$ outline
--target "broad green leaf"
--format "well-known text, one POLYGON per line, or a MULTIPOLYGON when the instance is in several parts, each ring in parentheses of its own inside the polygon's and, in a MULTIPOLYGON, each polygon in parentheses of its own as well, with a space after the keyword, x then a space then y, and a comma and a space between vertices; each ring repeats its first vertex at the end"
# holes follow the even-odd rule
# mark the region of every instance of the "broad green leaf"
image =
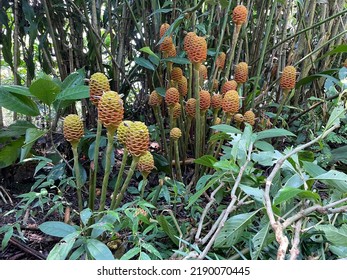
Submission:
POLYGON ((324 232, 325 236, 329 242, 336 246, 342 246, 347 247, 347 226, 346 224, 342 224, 341 228, 337 228, 332 225, 319 225, 315 226, 316 229, 324 232))
POLYGON ((32 99, 27 96, 9 92, 3 88, 0 87, 0 106, 5 108, 11 111, 19 113, 24 115, 31 116, 36 116, 40 114, 40 112, 37 105, 36 104, 32 99))
POLYGON ((96 239, 87 239, 86 244, 86 248, 92 257, 96 260, 114 260, 114 257, 112 253, 108 247, 102 242, 96 239))
POLYGON ((336 255, 340 258, 347 258, 347 246, 335 246, 331 245, 330 244, 329 249, 332 253, 336 255))
POLYGON ((48 221, 50 222, 45 222, 41 224, 38 228, 43 232, 46 234, 58 237, 64 237, 72 233, 76 232, 76 231, 75 227, 72 226, 62 222, 54 221, 48 221))
POLYGON ((13 228, 14 227, 10 226, 4 235, 2 240, 1 249, 4 250, 7 246, 10 239, 13 235, 13 228))
POLYGON ((140 254, 139 259, 140 260, 151 260, 151 257, 150 259, 149 255, 142 251, 140 254))
POLYGON ((258 149, 262 151, 268 152, 270 151, 274 151, 274 147, 270 144, 268 142, 262 141, 259 141, 255 142, 254 146, 258 149))
POLYGON ((205 155, 195 160, 194 163, 197 164, 209 167, 209 168, 213 168, 213 164, 218 160, 214 157, 210 155, 205 155))
POLYGON ((15 93, 21 95, 30 97, 33 95, 30 92, 28 87, 17 85, 2 85, 4 86, 0 86, 9 92, 11 93, 15 93))
POLYGON ((87 208, 83 210, 82 210, 80 214, 80 217, 83 224, 85 225, 87 224, 89 220, 92 215, 92 213, 91 209, 87 208))
POLYGON ((143 242, 142 247, 145 249, 150 253, 154 255, 160 259, 162 259, 162 257, 159 251, 152 245, 148 243, 144 243, 143 242))
POLYGON ((267 151, 255 153, 252 154, 252 160, 258 163, 263 166, 272 166, 273 164, 274 152, 273 150, 271 151, 267 151))
POLYGON ((264 203, 264 192, 263 190, 259 188, 251 187, 244 185, 241 184, 239 188, 253 199, 256 201, 261 202, 259 203, 264 203))
POLYGON ((161 87, 157 87, 156 89, 155 87, 156 92, 163 97, 165 97, 166 93, 166 89, 161 87))
POLYGON ((237 173, 239 172, 239 168, 236 164, 229 160, 227 160, 223 159, 225 160, 220 160, 216 162, 213 164, 213 168, 218 169, 216 170, 228 171, 232 171, 233 173, 237 173))
POLYGON ((347 160, 347 145, 346 145, 335 149, 331 150, 332 157, 331 158, 330 163, 334 163, 341 160, 347 160))
POLYGON ((180 236, 179 235, 176 229, 169 223, 168 222, 164 215, 159 215, 157 218, 157 220, 159 224, 162 228, 165 233, 166 233, 173 243, 177 246, 179 245, 179 242, 176 236, 180 236))
POLYGON ((47 260, 65 260, 70 252, 76 240, 80 233, 81 232, 76 231, 71 233, 66 236, 58 243, 52 249, 47 257, 47 260))
POLYGON ((20 161, 22 161, 26 158, 35 142, 40 138, 46 134, 46 131, 41 130, 36 128, 28 128, 26 132, 24 145, 22 147, 21 152, 20 161))
POLYGON ((211 128, 217 130, 217 131, 221 131, 229 134, 241 134, 241 131, 238 129, 232 126, 225 124, 219 124, 221 125, 217 125, 211 126, 211 128))
POLYGON ((58 94, 56 98, 59 100, 79 100, 85 98, 89 98, 90 96, 90 94, 89 87, 84 85, 80 85, 76 86, 67 88, 58 94))
POLYGON ((70 256, 69 259, 72 260, 79 260, 82 256, 83 255, 87 252, 85 252, 85 247, 83 246, 78 247, 70 256))
POLYGON ((263 131, 257 133, 257 136, 256 141, 268 138, 280 137, 287 136, 294 136, 296 135, 287 130, 279 128, 275 128, 277 129, 270 129, 263 131))
POLYGON ((320 175, 313 178, 311 179, 320 180, 331 180, 344 181, 342 182, 347 183, 347 174, 344 173, 336 170, 331 170, 325 173, 320 175))
POLYGON ((253 249, 251 252, 252 260, 256 260, 258 259, 263 248, 269 244, 272 238, 268 238, 269 236, 269 232, 271 227, 270 225, 270 221, 263 226, 261 228, 252 239, 253 249))
POLYGON ((15 162, 19 156, 20 154, 20 149, 23 144, 24 140, 24 137, 22 137, 18 139, 5 146, 0 149, 0 168, 3 168, 9 166, 15 162))
POLYGON ((311 191, 298 189, 299 188, 285 187, 280 190, 274 198, 273 204, 276 205, 278 205, 291 199, 297 196, 304 198, 309 199, 316 201, 318 201, 321 199, 320 198, 318 194, 311 191))
POLYGON ((134 60, 136 64, 137 64, 145 68, 150 70, 155 71, 155 68, 152 63, 148 60, 142 57, 136 57, 134 60))
POLYGON ((121 260, 129 260, 136 256, 137 255, 141 252, 141 248, 139 247, 135 247, 131 249, 124 254, 120 259, 121 260))
POLYGON ((150 55, 154 56, 159 59, 159 57, 150 49, 151 48, 147 46, 142 48, 141 47, 140 51, 144 52, 150 55))
POLYGON ((326 126, 326 130, 330 128, 335 125, 340 123, 340 119, 345 115, 345 110, 343 105, 341 103, 340 105, 335 107, 332 112, 330 116, 326 126))
POLYGON ((289 178, 285 184, 284 188, 285 187, 298 188, 302 186, 304 183, 304 182, 300 175, 296 173, 294 175, 289 178))
POLYGON ((2 129, 0 132, 0 138, 11 137, 17 137, 21 136, 25 134, 28 128, 36 128, 36 126, 31 123, 27 121, 20 120, 12 124, 6 128, 2 128, 2 129))
POLYGON ((40 78, 35 81, 32 84, 29 88, 30 92, 39 99, 39 100, 48 105, 51 105, 56 98, 57 92, 58 94, 61 90, 60 86, 53 81, 44 78, 40 78))
POLYGON ((69 76, 65 78, 62 84, 62 88, 61 89, 63 90, 68 88, 72 88, 72 87, 84 85, 84 81, 85 77, 79 72, 74 72, 69 75, 69 76))
POLYGON ((309 76, 305 77, 297 82, 295 86, 296 89, 300 88, 299 87, 310 83, 317 79, 324 78, 331 78, 334 82, 335 84, 339 84, 339 80, 331 76, 332 75, 339 70, 337 69, 333 69, 325 71, 316 74, 309 76))
POLYGON ((164 62, 171 62, 177 64, 183 65, 188 64, 190 64, 190 62, 187 58, 175 57, 169 57, 161 60, 164 62))
POLYGON ((253 218, 259 210, 249 213, 245 213, 233 216, 226 221, 224 226, 217 236, 213 246, 216 248, 230 248, 231 246, 236 244, 240 240, 249 224, 250 224, 253 218))

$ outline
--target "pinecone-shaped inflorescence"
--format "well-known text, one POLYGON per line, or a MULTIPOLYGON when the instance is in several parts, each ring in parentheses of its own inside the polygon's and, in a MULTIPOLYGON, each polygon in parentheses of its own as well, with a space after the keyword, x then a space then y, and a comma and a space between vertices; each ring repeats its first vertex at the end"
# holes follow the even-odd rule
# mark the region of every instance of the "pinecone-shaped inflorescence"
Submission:
POLYGON ((155 90, 153 91, 152 91, 149 97, 149 99, 148 104, 153 107, 158 106, 160 106, 162 103, 162 98, 163 100, 162 96, 160 96, 155 90))
POLYGON ((170 132, 170 137, 174 140, 178 140, 182 135, 182 133, 180 129, 176 127, 174 128, 172 128, 170 132))
POLYGON ((246 22, 247 18, 248 11, 246 7, 242 5, 237 5, 234 9, 232 15, 232 21, 237 25, 241 25, 246 22))
POLYGON ((90 100, 93 104, 97 106, 100 98, 103 94, 105 92, 110 90, 109 80, 108 79, 103 73, 98 72, 93 74, 90 78, 89 82, 90 94, 90 100))
POLYGON ((178 119, 180 117, 181 113, 181 107, 180 103, 175 103, 174 107, 173 108, 173 117, 174 119, 178 119))
POLYGON ((160 28, 160 38, 162 38, 167 30, 168 30, 170 26, 171 25, 167 23, 163 23, 160 28))
POLYGON ((175 104, 179 102, 179 96, 180 96, 179 92, 176 88, 172 87, 166 90, 165 100, 165 103, 170 107, 174 106, 175 104))
POLYGON ((235 69, 235 73, 234 77, 235 81, 239 84, 241 84, 245 83, 248 79, 248 64, 244 62, 240 62, 240 63, 236 65, 235 69))
POLYGON ((117 136, 118 142, 124 146, 126 145, 126 142, 127 134, 129 130, 129 128, 132 123, 132 121, 126 120, 120 123, 117 129, 117 136))
POLYGON ((128 129, 128 131, 126 139, 126 147, 130 154, 135 157, 139 157, 143 155, 147 150, 148 152, 149 142, 149 132, 147 127, 144 123, 139 121, 134 121, 136 122, 131 123, 128 129))
POLYGON ((195 98, 191 98, 187 100, 185 107, 187 114, 190 118, 195 118, 196 110, 196 100, 195 98))
POLYGON ((214 94, 211 99, 211 105, 212 109, 217 110, 221 108, 222 108, 223 96, 220 94, 214 94))
POLYGON ((208 71, 206 66, 202 64, 201 64, 199 68, 199 73, 200 77, 204 80, 207 80, 208 78, 208 71))
POLYGON ((107 130, 114 131, 118 128, 119 124, 122 122, 124 115, 123 101, 120 97, 117 92, 113 91, 106 91, 102 96, 99 102, 98 107, 98 115, 100 120, 107 129, 107 130))
POLYGON ((143 155, 139 157, 139 160, 137 164, 137 169, 141 172, 144 177, 147 177, 150 172, 155 168, 153 156, 149 151, 146 151, 143 155))
POLYGON ((186 77, 184 76, 182 76, 181 80, 178 81, 178 90, 181 96, 184 97, 187 95, 188 91, 188 82, 186 77))
POLYGON ((245 112, 244 115, 244 122, 245 122, 251 125, 252 126, 254 126, 255 122, 255 115, 253 111, 251 110, 249 110, 245 112))
POLYGON ((282 75, 280 81, 280 87, 284 90, 290 90, 294 88, 295 87, 296 79, 296 71, 295 67, 291 66, 286 66, 283 70, 282 75))
POLYGON ((205 111, 209 109, 211 102, 211 96, 209 92, 204 90, 201 90, 200 93, 200 109, 201 111, 205 111))
POLYGON ((176 82, 178 82, 182 79, 183 75, 183 72, 181 68, 179 67, 173 67, 171 73, 171 79, 176 82))
POLYGON ((242 114, 238 113, 234 115, 234 121, 238 124, 242 123, 244 120, 244 116, 242 114))
POLYGON ((216 62, 216 67, 219 69, 224 69, 225 65, 226 56, 225 52, 221 52, 218 56, 216 62))
POLYGON ((197 36, 192 36, 191 41, 190 45, 189 43, 186 50, 188 58, 191 62, 191 63, 200 64, 206 60, 207 54, 207 43, 205 39, 205 38, 197 36))
POLYGON ((170 47, 170 48, 167 52, 167 57, 176 57, 177 53, 176 48, 174 44, 173 43, 170 47))
POLYGON ((160 50, 164 52, 168 52, 172 49, 173 43, 172 37, 167 37, 169 36, 165 37, 160 46, 160 50))
POLYGON ((238 112, 239 108, 239 96, 236 90, 231 90, 227 92, 226 93, 223 98, 222 104, 222 108, 224 112, 230 114, 234 114, 238 112))
POLYGON ((63 127, 63 131, 65 139, 71 143, 71 144, 78 143, 84 134, 83 122, 79 116, 74 114, 70 114, 64 118, 63 127))
POLYGON ((188 32, 185 37, 184 40, 184 49, 187 53, 187 50, 191 47, 193 40, 193 38, 197 36, 195 32, 188 32))
POLYGON ((234 80, 229 80, 231 81, 227 81, 222 85, 221 92, 223 95, 230 90, 236 90, 237 88, 237 82, 234 80))

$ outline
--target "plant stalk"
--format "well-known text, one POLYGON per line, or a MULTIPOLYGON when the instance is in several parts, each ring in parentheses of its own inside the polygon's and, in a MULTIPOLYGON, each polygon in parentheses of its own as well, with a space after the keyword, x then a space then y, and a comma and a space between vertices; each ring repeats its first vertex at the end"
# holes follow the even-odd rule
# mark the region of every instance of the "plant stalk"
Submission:
POLYGON ((72 144, 72 148, 74 159, 74 170, 76 179, 77 193, 78 205, 79 211, 80 213, 83 209, 83 202, 81 188, 82 190, 82 180, 80 171, 79 167, 78 152, 77 147, 78 149, 78 142, 73 142, 75 143, 70 143, 72 144))

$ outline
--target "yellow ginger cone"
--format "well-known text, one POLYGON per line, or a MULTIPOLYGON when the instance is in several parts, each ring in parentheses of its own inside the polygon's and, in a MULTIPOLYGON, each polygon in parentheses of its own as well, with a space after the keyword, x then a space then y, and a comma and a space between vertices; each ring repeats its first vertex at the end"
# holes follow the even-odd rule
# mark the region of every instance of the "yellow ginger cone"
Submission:
POLYGON ((237 25, 241 25, 245 23, 247 19, 247 17, 248 11, 246 7, 242 5, 237 5, 234 9, 232 15, 232 21, 237 25))
POLYGON ((181 113, 181 107, 180 103, 176 103, 173 108, 173 117, 174 119, 178 119, 180 117, 181 113))
POLYGON ((193 38, 197 36, 195 32, 188 32, 184 39, 184 49, 187 53, 187 51, 190 47, 192 43, 193 39, 193 38))
POLYGON ((203 80, 207 80, 208 78, 208 71, 206 66, 202 64, 201 64, 199 69, 199 73, 200 77, 202 77, 203 80))
POLYGON ((160 45, 160 50, 164 52, 168 52, 172 49, 173 43, 172 37, 167 36, 167 38, 166 36, 160 45))
POLYGON ((177 51, 176 53, 176 48, 174 44, 172 44, 169 48, 169 50, 167 52, 167 57, 176 57, 177 51))
POLYGON ((248 110, 250 111, 246 111, 244 114, 244 122, 245 122, 251 125, 252 126, 254 126, 255 122, 255 115, 252 110, 248 110))
POLYGON ((132 123, 132 121, 126 120, 120 123, 117 129, 117 138, 119 143, 125 146, 126 142, 127 135, 129 128, 132 123))
POLYGON ((217 110, 221 108, 222 108, 223 96, 220 94, 214 94, 211 99, 211 106, 213 110, 217 109, 217 110))
POLYGON ((107 129, 108 130, 113 131, 111 130, 116 130, 123 119, 124 115, 123 101, 120 97, 117 92, 111 91, 106 91, 102 96, 99 102, 98 106, 98 110, 99 118, 100 120, 107 129))
POLYGON ((131 123, 128 129, 128 131, 126 139, 126 145, 127 149, 131 155, 135 157, 139 157, 145 153, 148 149, 149 145, 149 132, 147 127, 144 123, 139 121, 134 121, 136 122, 131 123))
POLYGON ((280 81, 280 87, 284 90, 290 90, 294 88, 295 87, 296 79, 296 69, 292 66, 286 66, 283 70, 282 75, 280 81))
POLYGON ((196 110, 196 100, 195 98, 191 98, 187 100, 185 107, 187 114, 190 118, 195 118, 196 110))
POLYGON ((155 90, 153 91, 152 91, 149 97, 149 99, 148 104, 153 107, 154 106, 160 106, 162 103, 162 98, 163 100, 162 96, 160 96, 155 90))
POLYGON ((167 30, 170 28, 170 24, 166 23, 163 23, 160 28, 160 38, 162 38, 167 30))
POLYGON ((235 73, 234 77, 235 81, 239 84, 241 84, 245 83, 248 79, 248 64, 244 62, 240 62, 240 63, 236 65, 235 69, 235 73))
POLYGON ((182 79, 183 75, 183 72, 181 68, 179 67, 173 67, 171 73, 171 79, 176 82, 178 82, 182 79))
POLYGON ((235 121, 238 125, 242 123, 243 121, 244 123, 244 116, 242 114, 238 113, 234 115, 234 119, 235 121))
POLYGON ((153 155, 148 151, 146 151, 143 155, 139 157, 139 160, 137 164, 137 168, 142 174, 144 178, 148 178, 147 177, 151 172, 154 168, 154 162, 153 155))
POLYGON ((236 90, 230 90, 224 95, 222 103, 222 108, 225 113, 230 114, 234 114, 238 112, 239 108, 239 96, 236 90))
POLYGON ((178 140, 182 135, 182 133, 180 129, 176 127, 174 128, 172 128, 170 132, 170 137, 174 140, 178 140))
POLYGON ((109 80, 108 79, 103 73, 98 72, 93 74, 90 78, 89 82, 90 94, 90 100, 93 104, 97 106, 100 98, 103 94, 105 92, 110 90, 109 80))
POLYGON ((221 89, 221 93, 224 95, 227 91, 232 90, 236 90, 237 88, 237 82, 234 80, 229 80, 231 81, 226 81, 223 85, 221 89))
POLYGON ((188 91, 188 85, 187 78, 185 76, 181 76, 183 77, 178 81, 178 90, 181 96, 184 97, 187 95, 188 91))
POLYGON ((180 96, 179 92, 176 88, 172 87, 166 90, 165 100, 165 104, 166 102, 167 106, 172 107, 177 103, 179 102, 179 96, 180 96))
POLYGON ((197 36, 193 36, 191 39, 191 44, 187 46, 186 50, 188 58, 191 62, 191 63, 200 64, 206 60, 207 56, 207 43, 205 38, 197 36))
POLYGON ((71 143, 73 146, 73 144, 77 144, 83 136, 84 134, 83 122, 79 116, 74 114, 70 114, 64 118, 63 127, 63 131, 65 139, 71 143))
POLYGON ((209 106, 210 108, 211 100, 211 96, 209 92, 204 90, 201 90, 200 93, 200 111, 204 111, 208 110, 209 106))
POLYGON ((226 56, 225 52, 221 52, 218 56, 216 61, 216 65, 217 69, 224 69, 225 65, 226 56))

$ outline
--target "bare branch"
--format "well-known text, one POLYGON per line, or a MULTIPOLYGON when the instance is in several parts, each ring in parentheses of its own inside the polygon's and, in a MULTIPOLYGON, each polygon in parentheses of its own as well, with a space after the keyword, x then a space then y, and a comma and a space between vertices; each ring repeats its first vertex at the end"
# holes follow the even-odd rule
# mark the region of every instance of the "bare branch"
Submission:
POLYGON ((299 219, 296 223, 295 227, 295 231, 294 236, 292 243, 292 247, 290 251, 290 260, 296 260, 298 256, 300 253, 299 246, 300 240, 300 236, 302 225, 302 219, 299 219))

